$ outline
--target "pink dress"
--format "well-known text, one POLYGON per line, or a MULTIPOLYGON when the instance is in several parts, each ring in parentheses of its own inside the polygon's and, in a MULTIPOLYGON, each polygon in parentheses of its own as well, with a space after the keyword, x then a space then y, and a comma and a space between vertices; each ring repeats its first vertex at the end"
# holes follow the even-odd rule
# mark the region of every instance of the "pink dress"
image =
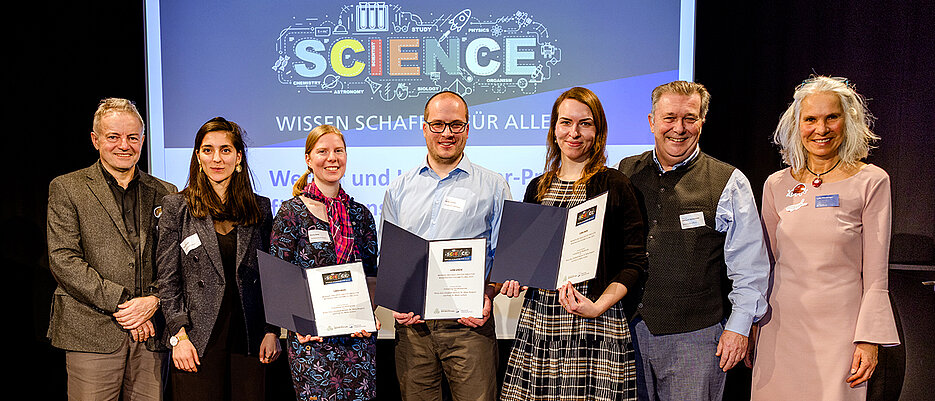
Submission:
POLYGON ((845 380, 849 375, 856 341, 896 346, 899 342, 888 294, 887 275, 891 220, 890 181, 885 171, 873 165, 867 165, 854 175, 841 181, 823 184, 818 188, 796 181, 788 168, 772 174, 763 187, 762 217, 769 239, 773 267, 769 297, 770 310, 760 323, 753 374, 752 400, 866 400, 866 382, 851 390, 845 380))

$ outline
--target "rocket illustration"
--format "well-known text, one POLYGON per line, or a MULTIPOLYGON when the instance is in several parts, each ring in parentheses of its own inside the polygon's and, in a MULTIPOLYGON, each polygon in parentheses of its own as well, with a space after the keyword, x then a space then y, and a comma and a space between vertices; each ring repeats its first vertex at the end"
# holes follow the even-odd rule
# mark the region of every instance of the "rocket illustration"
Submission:
POLYGON ((455 15, 448 21, 450 25, 448 30, 439 38, 439 42, 443 42, 453 30, 459 32, 468 22, 470 18, 471 14, 471 9, 465 9, 455 15))

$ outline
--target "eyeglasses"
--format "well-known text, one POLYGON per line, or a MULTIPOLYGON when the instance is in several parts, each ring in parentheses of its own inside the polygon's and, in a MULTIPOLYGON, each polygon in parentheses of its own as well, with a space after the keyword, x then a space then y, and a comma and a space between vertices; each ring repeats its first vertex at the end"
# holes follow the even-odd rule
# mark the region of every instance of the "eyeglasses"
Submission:
POLYGON ((468 124, 464 122, 459 121, 455 121, 448 123, 443 122, 439 121, 431 121, 433 122, 426 121, 426 123, 429 127, 430 131, 434 133, 443 133, 446 127, 454 134, 461 133, 465 130, 468 124))

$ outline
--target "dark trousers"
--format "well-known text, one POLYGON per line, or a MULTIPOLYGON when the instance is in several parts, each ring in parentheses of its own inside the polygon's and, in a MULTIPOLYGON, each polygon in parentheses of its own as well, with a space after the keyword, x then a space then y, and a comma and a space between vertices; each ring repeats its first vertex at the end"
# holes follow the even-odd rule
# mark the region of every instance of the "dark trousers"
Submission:
POLYGON ((172 367, 171 376, 172 393, 174 401, 195 400, 204 401, 215 400, 219 401, 226 400, 265 400, 265 366, 259 362, 259 357, 230 352, 225 341, 218 341, 218 344, 209 344, 203 357, 201 357, 197 372, 186 372, 172 367))

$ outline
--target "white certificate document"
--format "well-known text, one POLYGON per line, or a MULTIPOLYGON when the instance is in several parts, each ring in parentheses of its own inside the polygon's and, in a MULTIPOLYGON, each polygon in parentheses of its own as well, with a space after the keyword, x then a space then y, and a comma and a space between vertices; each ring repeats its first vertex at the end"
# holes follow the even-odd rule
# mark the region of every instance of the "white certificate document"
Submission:
POLYGON ((472 239, 429 241, 428 268, 426 284, 425 313, 424 319, 455 319, 465 317, 483 318, 483 297, 485 282, 486 238, 472 239))
POLYGON ((375 322, 365 275, 360 262, 309 269, 306 272, 316 324, 318 331, 317 336, 330 336, 352 334, 363 330, 370 332, 376 332, 375 322))
POLYGON ((569 281, 574 284, 594 278, 596 274, 596 268, 600 250, 604 218, 608 196, 606 192, 600 195, 569 209, 568 217, 566 223, 562 254, 555 289, 569 281))

